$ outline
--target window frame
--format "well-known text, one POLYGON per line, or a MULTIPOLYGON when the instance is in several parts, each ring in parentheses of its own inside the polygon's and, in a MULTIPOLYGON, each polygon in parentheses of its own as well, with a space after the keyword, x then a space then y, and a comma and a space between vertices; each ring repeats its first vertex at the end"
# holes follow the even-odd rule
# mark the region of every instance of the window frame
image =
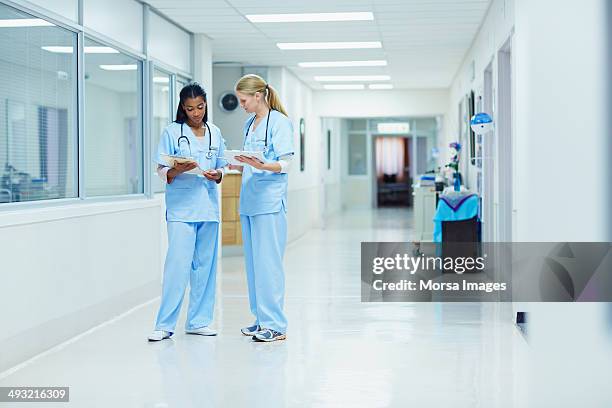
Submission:
MULTIPOLYGON (((173 115, 172 112, 174 96, 174 88, 175 74, 167 69, 161 64, 158 62, 153 62, 151 68, 151 72, 149 85, 151 90, 149 109, 150 113, 150 118, 149 123, 153 123, 154 115, 153 109, 154 105, 154 84, 153 79, 155 76, 155 72, 157 71, 169 77, 168 90, 168 116, 172 122, 173 115)), ((151 195, 159 194, 164 192, 164 190, 158 191, 155 190, 153 180, 158 175, 155 167, 153 164, 149 172, 152 180, 150 184, 151 188, 151 195)), ((150 133, 150 159, 158 148, 152 142, 155 136, 151 130, 150 133)))
MULTIPOLYGON (((149 56, 147 51, 149 38, 147 21, 150 13, 158 13, 148 5, 142 3, 143 19, 143 37, 144 53, 133 49, 96 31, 83 26, 83 0, 78 0, 78 22, 43 8, 35 4, 19 4, 12 0, 0 0, 0 6, 5 6, 15 10, 49 22, 76 35, 76 56, 73 68, 76 75, 73 75, 74 94, 71 106, 74 110, 72 123, 68 125, 73 131, 73 156, 75 176, 76 197, 5 203, 0 203, 0 214, 13 211, 57 207, 82 203, 87 204, 151 199, 155 196, 152 186, 151 175, 153 166, 150 159, 155 147, 151 146, 151 127, 149 123, 152 117, 151 104, 153 70, 158 69, 169 74, 171 78, 169 85, 171 98, 170 111, 170 119, 174 114, 174 108, 178 102, 176 91, 179 81, 188 83, 193 79, 193 74, 174 67, 149 56), (84 46, 86 38, 102 45, 110 46, 139 62, 137 97, 139 104, 138 126, 142 145, 142 157, 143 191, 135 194, 111 195, 87 197, 85 188, 84 143, 85 134, 84 123, 84 46)), ((170 20, 168 20, 179 28, 189 33, 191 70, 193 70, 194 52, 194 39, 193 34, 170 20)))

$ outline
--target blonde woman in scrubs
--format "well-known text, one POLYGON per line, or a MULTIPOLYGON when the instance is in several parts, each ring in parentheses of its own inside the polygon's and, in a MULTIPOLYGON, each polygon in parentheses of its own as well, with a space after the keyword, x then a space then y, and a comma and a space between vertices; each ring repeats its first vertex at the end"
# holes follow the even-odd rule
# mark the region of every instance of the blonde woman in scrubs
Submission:
POLYGON ((293 126, 275 90, 262 78, 256 75, 246 75, 237 82, 235 88, 241 107, 251 115, 245 123, 243 132, 244 138, 244 151, 263 151, 264 161, 246 157, 239 158, 243 165, 240 199, 240 212, 250 308, 255 320, 253 325, 240 329, 244 335, 251 336, 256 341, 269 342, 286 339, 287 319, 284 310, 285 275, 283 268, 283 258, 287 236, 287 188, 289 164, 294 153, 293 144, 293 126))

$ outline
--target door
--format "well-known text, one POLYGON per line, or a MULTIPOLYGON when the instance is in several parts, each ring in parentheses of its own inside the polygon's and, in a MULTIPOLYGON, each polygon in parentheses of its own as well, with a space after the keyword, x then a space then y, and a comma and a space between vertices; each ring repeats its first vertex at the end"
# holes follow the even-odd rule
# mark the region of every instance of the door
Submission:
MULTIPOLYGON (((495 193, 494 188, 495 185, 494 180, 495 156, 494 158, 495 146, 496 132, 491 132, 482 136, 483 140, 483 156, 481 160, 483 160, 483 194, 482 201, 483 205, 482 218, 482 230, 484 242, 492 242, 495 240, 494 231, 494 223, 493 221, 495 193)), ((494 95, 493 86, 493 71, 492 64, 489 64, 484 73, 484 102, 483 111, 495 119, 493 95, 494 95)))
POLYGON ((512 53, 511 38, 498 53, 498 103, 497 134, 498 138, 497 161, 499 170, 498 195, 499 199, 497 211, 497 241, 506 242, 512 242, 513 195, 512 192, 512 151, 513 147, 512 138, 512 68, 511 59, 512 53))

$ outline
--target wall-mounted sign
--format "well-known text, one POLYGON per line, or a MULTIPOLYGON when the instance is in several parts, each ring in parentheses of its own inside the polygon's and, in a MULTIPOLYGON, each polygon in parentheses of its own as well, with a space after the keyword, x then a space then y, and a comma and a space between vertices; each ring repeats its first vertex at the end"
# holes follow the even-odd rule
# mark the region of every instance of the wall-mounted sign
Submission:
POLYGON ((391 134, 405 134, 410 132, 410 126, 408 122, 394 122, 392 123, 378 123, 377 126, 378 133, 391 134))

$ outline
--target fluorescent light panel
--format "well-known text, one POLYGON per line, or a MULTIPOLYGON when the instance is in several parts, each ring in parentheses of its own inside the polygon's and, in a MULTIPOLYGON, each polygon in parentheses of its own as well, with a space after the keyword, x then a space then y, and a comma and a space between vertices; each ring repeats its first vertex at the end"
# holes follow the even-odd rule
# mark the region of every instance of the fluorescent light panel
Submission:
POLYGON ((4 19, 0 20, 0 28, 28 27, 54 26, 55 25, 47 21, 40 19, 34 18, 32 19, 4 19))
POLYGON ((125 65, 99 65, 100 68, 104 70, 111 71, 130 71, 137 70, 137 65, 135 64, 127 64, 125 65))
POLYGON ((361 84, 340 84, 336 85, 323 85, 323 89, 334 90, 350 90, 365 89, 365 85, 361 84))
POLYGON ((327 90, 361 90, 365 89, 365 85, 361 84, 325 84, 327 85, 323 85, 323 88, 327 90))
POLYGON ((246 18, 253 23, 276 23, 299 22, 322 22, 345 21, 370 21, 374 19, 373 13, 369 12, 337 12, 335 13, 307 13, 285 14, 256 14, 246 15, 246 18))
POLYGON ((368 61, 339 61, 317 62, 301 62, 297 65, 304 68, 316 68, 339 67, 360 67, 383 66, 387 66, 387 60, 370 60, 368 61))
POLYGON ((369 87, 369 89, 376 90, 382 90, 393 89, 393 85, 391 84, 370 84, 369 87))
POLYGON ((386 81, 390 80, 390 76, 386 75, 351 75, 341 76, 335 75, 337 76, 314 76, 315 81, 324 82, 339 82, 362 81, 386 81))
MULTIPOLYGON (((102 46, 84 46, 84 52, 90 54, 115 54, 120 52, 110 47, 102 46)), ((69 46, 41 46, 43 50, 55 53, 63 53, 70 54, 74 52, 73 47, 69 46)))
POLYGON ((361 49, 382 48, 382 43, 378 41, 371 42, 312 42, 290 43, 277 43, 278 48, 285 50, 303 50, 326 49, 361 49))

